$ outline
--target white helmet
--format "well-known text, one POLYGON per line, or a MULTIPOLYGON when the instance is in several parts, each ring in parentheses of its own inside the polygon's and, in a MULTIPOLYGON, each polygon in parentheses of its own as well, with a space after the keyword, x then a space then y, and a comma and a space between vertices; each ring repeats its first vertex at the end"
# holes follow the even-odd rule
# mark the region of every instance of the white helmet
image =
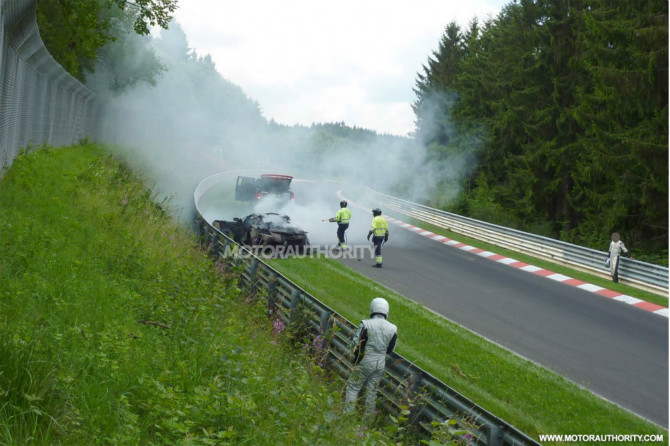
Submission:
POLYGON ((371 301, 370 306, 370 315, 376 314, 380 314, 387 318, 389 311, 389 304, 385 299, 380 297, 376 297, 371 301))

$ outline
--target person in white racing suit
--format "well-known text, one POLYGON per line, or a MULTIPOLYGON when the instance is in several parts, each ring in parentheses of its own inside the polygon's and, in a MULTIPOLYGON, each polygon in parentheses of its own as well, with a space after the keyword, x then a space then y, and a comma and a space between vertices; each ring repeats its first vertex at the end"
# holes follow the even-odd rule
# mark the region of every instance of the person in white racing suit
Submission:
POLYGON ((386 354, 393 352, 397 338, 397 326, 387 321, 389 310, 389 303, 381 297, 375 297, 370 304, 370 318, 362 321, 352 340, 354 368, 347 382, 345 400, 345 413, 352 413, 360 393, 365 387, 365 416, 371 415, 375 407, 377 391, 385 368, 386 354))
POLYGON ((618 283, 618 272, 620 257, 622 253, 627 257, 631 257, 630 253, 623 243, 620 238, 620 234, 616 232, 613 232, 611 238, 609 249, 609 264, 612 278, 613 282, 618 283))

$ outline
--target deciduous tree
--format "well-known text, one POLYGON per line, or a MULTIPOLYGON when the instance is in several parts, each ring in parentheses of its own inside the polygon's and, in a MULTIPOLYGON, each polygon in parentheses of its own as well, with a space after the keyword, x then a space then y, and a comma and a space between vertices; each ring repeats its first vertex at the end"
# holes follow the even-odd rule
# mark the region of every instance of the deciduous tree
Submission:
POLYGON ((80 80, 84 80, 87 73, 93 72, 101 48, 120 37, 121 33, 127 32, 123 26, 119 26, 118 21, 129 20, 134 31, 141 35, 147 35, 153 25, 166 28, 177 5, 177 0, 137 0, 133 1, 123 0, 39 0, 37 10, 37 19, 41 36, 50 53, 67 71, 80 80))

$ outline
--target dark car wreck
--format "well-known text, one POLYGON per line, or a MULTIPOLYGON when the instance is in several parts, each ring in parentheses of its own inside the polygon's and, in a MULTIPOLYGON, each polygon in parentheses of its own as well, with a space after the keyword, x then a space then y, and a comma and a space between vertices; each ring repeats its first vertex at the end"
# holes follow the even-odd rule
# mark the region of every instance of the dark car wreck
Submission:
POLYGON ((213 226, 242 245, 254 247, 283 248, 276 250, 278 255, 283 255, 287 253, 307 253, 309 242, 306 231, 290 225, 290 217, 276 213, 255 213, 242 218, 234 218, 233 221, 215 220, 213 226))

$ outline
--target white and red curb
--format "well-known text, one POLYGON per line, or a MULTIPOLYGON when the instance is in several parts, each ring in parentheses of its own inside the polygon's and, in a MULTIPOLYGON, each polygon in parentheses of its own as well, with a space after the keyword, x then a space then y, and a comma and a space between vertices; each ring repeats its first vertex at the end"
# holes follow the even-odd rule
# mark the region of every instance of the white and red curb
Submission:
POLYGON ((668 308, 630 296, 557 273, 503 256, 495 253, 471 246, 404 222, 391 217, 385 216, 387 220, 403 228, 440 243, 475 254, 481 257, 541 276, 597 294, 601 296, 607 297, 668 318, 669 316, 668 308))

